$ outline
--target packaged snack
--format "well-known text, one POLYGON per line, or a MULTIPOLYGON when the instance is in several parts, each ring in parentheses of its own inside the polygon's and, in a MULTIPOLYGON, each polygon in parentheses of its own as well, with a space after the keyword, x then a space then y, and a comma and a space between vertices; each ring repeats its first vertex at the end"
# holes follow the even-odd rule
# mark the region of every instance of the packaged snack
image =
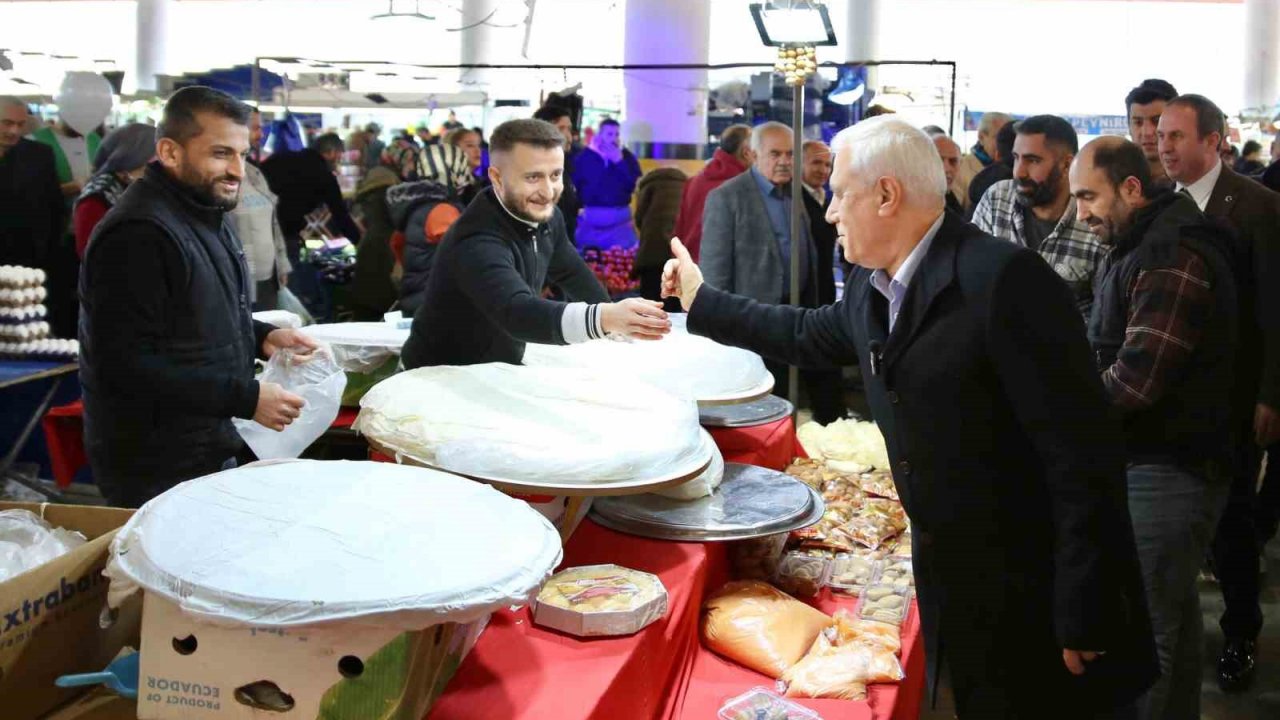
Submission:
POLYGON ((746 667, 776 679, 802 658, 820 632, 834 622, 830 617, 765 583, 756 581, 737 581, 728 583, 710 597, 704 605, 701 631, 704 642, 709 649, 746 667))
POLYGON ((846 536, 833 532, 849 522, 858 513, 858 508, 852 504, 841 502, 828 502, 823 517, 815 524, 792 533, 792 537, 798 540, 807 547, 824 547, 838 551, 851 549, 852 541, 846 536))
POLYGON ((664 586, 656 576, 615 565, 595 565, 568 569, 552 575, 538 595, 534 607, 534 623, 582 637, 633 634, 665 615, 668 596, 664 586))
POLYGON ((877 562, 872 558, 850 553, 840 553, 833 560, 831 577, 828 584, 836 592, 853 595, 859 595, 863 587, 871 583, 877 568, 877 562))
POLYGON ((842 609, 836 612, 833 618, 835 622, 834 629, 838 636, 837 644, 860 643, 879 647, 899 655, 901 648, 900 627, 876 621, 855 618, 850 611, 842 609))
POLYGON ((914 579, 912 563, 909 559, 891 557, 881 564, 879 573, 876 579, 876 584, 906 587, 914 586, 914 579))
POLYGON ((841 475, 824 481, 821 491, 824 501, 830 503, 835 502, 846 503, 855 507, 862 505, 865 500, 865 494, 862 487, 854 477, 841 475))
POLYGON ((875 471, 868 473, 864 473, 859 477, 861 490, 869 495, 896 500, 900 499, 891 473, 883 471, 875 471))
POLYGON ((879 584, 874 584, 864 589, 857 610, 858 617, 898 626, 903 623, 910 607, 910 588, 879 584))
POLYGON ((774 576, 788 536, 786 532, 734 542, 728 546, 729 559, 734 579, 767 580, 774 576))
POLYGON ((796 597, 812 597, 817 595, 829 580, 831 571, 831 559, 823 555, 811 555, 803 551, 791 551, 782 556, 773 580, 775 586, 796 597))
POLYGON ((821 491, 826 480, 826 470, 821 460, 806 458, 797 458, 784 470, 785 474, 793 476, 814 490, 821 491))
POLYGON ((831 698, 855 700, 865 699, 867 683, 900 681, 904 676, 901 666, 895 654, 901 645, 883 641, 891 635, 896 642, 896 629, 887 625, 855 621, 846 614, 838 613, 833 626, 819 635, 809 653, 783 675, 782 681, 787 684, 787 697, 831 698), (868 629, 873 625, 883 629, 868 629))
POLYGON ((718 720, 821 720, 821 716, 809 709, 786 700, 768 689, 758 687, 728 701, 718 712, 718 720))
POLYGON ((876 515, 858 515, 852 519, 841 528, 842 532, 853 541, 872 549, 878 549, 887 540, 899 533, 900 529, 888 518, 876 515))

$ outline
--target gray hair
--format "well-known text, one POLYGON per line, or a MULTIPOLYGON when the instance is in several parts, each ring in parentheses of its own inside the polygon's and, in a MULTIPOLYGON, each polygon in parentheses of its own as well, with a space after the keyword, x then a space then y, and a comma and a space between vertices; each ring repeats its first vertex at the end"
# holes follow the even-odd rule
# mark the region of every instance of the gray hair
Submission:
POLYGON ((127 172, 135 170, 147 164, 156 155, 156 127, 140 123, 131 123, 122 126, 109 133, 102 141, 94 158, 93 172, 127 172))
POLYGON ((19 107, 29 114, 29 108, 27 104, 16 97, 4 95, 0 95, 0 107, 19 107))
POLYGON ((783 131, 789 134, 793 132, 791 127, 783 123, 775 121, 769 121, 755 127, 752 132, 751 141, 751 149, 757 153, 760 152, 763 144, 764 136, 771 132, 779 131, 783 131))
POLYGON ((896 178, 903 186, 909 204, 930 206, 941 205, 948 189, 939 154, 932 141, 924 132, 895 115, 883 115, 864 120, 840 132, 832 142, 833 149, 838 153, 847 151, 847 170, 860 180, 863 187, 868 187, 884 176, 896 178))
POLYGON ((995 124, 1003 125, 1013 121, 1014 119, 1011 115, 1001 112, 987 112, 980 118, 978 129, 980 134, 988 134, 993 132, 995 124))

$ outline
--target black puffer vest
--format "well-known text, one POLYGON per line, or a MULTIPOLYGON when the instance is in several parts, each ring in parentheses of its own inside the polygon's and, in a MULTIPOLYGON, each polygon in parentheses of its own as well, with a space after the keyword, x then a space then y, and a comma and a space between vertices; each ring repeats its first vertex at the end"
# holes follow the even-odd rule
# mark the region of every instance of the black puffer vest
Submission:
POLYGON ((1219 227, 1207 219, 1190 199, 1167 191, 1152 200, 1151 204, 1137 212, 1131 232, 1118 239, 1095 284, 1095 304, 1089 326, 1089 337, 1100 371, 1113 366, 1124 343, 1132 301, 1131 290, 1140 272, 1171 266, 1180 245, 1202 258, 1209 270, 1213 304, 1210 317, 1188 363, 1170 380, 1164 393, 1151 407, 1127 413, 1122 420, 1129 463, 1170 464, 1199 469, 1209 462, 1219 465, 1231 462, 1231 395, 1238 333, 1237 290, 1226 248, 1229 240, 1219 227))
MULTIPOLYGON (((222 210, 201 205, 154 162, 95 229, 81 275, 81 377, 85 410, 86 447, 99 481, 116 498, 144 499, 176 483, 213 472, 240 450, 242 443, 231 422, 231 416, 252 417, 258 395, 253 378, 257 343, 248 300, 248 271, 242 248, 222 210), (124 224, 151 223, 166 234, 183 259, 181 277, 138 278, 142 291, 163 295, 166 311, 154 336, 144 336, 129 348, 100 348, 94 341, 93 316, 112 309, 95 307, 94 274, 116 270, 95 261, 96 242, 124 224)), ((127 242, 127 238, 108 238, 105 242, 127 242)))

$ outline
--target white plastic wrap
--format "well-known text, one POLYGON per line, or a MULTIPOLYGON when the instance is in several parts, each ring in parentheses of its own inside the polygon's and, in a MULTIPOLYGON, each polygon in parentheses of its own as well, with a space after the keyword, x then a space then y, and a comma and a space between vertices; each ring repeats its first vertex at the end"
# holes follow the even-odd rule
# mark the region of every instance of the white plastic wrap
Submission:
POLYGON ((259 381, 276 383, 306 400, 300 415, 282 431, 275 431, 254 421, 235 418, 233 422, 239 434, 259 459, 296 458, 328 429, 339 412, 343 391, 346 385, 346 376, 327 352, 317 352, 309 361, 294 362, 292 354, 286 349, 274 354, 267 364, 267 368, 259 377, 259 381))
POLYGON ((573 369, 525 367, 495 363, 460 367, 427 367, 400 373, 376 385, 364 396, 354 428, 385 448, 432 466, 478 477, 536 484, 552 479, 557 484, 591 484, 678 476, 701 468, 707 457, 695 402, 679 399, 618 372, 596 373, 573 369))
POLYGON ((354 322, 308 326, 305 333, 317 341, 329 344, 340 367, 345 371, 367 373, 378 368, 394 356, 398 356, 410 333, 409 328, 399 329, 394 322, 354 322))
POLYGON ((671 488, 658 490, 654 493, 672 499, 690 501, 711 495, 722 482, 725 469, 723 455, 706 429, 702 430, 704 447, 709 447, 712 457, 711 461, 706 470, 697 477, 684 484, 671 488))
POLYGON ((672 332, 660 341, 635 341, 610 338, 563 346, 529 344, 526 348, 523 364, 533 367, 555 367, 582 370, 603 369, 614 370, 679 396, 703 402, 736 399, 767 393, 772 388, 772 378, 759 355, 749 351, 722 345, 703 337, 690 334, 686 328, 686 315, 671 314, 672 332))
POLYGON ((0 510, 0 583, 52 561, 84 544, 87 540, 82 534, 61 528, 54 528, 38 516, 26 510, 0 510))
POLYGON ((487 486, 441 472, 386 463, 287 461, 255 464, 183 483, 147 503, 116 535, 106 573, 112 579, 109 600, 113 607, 141 588, 177 603, 184 612, 207 622, 226 625, 293 626, 345 620, 408 631, 444 622, 471 623, 502 607, 529 602, 561 558, 561 538, 549 522, 530 507, 487 486))
POLYGON ((267 310, 253 313, 252 316, 255 320, 273 325, 279 328, 286 328, 297 329, 302 327, 302 319, 295 313, 285 310, 267 310))

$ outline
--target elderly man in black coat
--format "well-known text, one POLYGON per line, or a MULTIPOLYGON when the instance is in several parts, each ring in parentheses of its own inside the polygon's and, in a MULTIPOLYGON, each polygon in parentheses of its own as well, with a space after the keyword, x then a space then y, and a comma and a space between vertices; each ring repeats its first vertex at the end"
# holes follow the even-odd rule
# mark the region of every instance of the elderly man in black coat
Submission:
POLYGON ((1112 718, 1133 713, 1132 703, 1156 678, 1156 659, 1128 512, 1121 444, 1073 299, 1052 270, 1034 253, 984 234, 943 208, 947 182, 926 134, 891 116, 860 122, 839 135, 828 220, 836 225, 846 256, 856 267, 843 301, 817 310, 762 304, 703 285, 700 271, 676 240, 663 287, 689 310, 689 331, 804 367, 827 368, 859 363, 874 416, 886 439, 894 477, 916 537, 914 563, 932 696, 942 662, 947 664, 960 718, 1112 718))

